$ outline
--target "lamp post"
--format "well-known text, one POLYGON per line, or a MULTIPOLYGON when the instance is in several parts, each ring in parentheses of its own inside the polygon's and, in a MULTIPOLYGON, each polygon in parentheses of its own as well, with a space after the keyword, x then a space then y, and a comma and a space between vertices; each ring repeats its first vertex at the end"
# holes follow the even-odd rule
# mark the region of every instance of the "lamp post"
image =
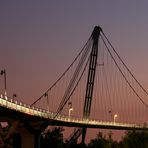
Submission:
POLYGON ((114 114, 114 125, 116 121, 116 118, 119 116, 116 114, 114 114))
POLYGON ((48 93, 47 91, 44 95, 44 97, 47 97, 47 109, 49 112, 49 100, 48 93))
POLYGON ((113 111, 109 110, 110 119, 112 122, 112 112, 113 111))
POLYGON ((70 120, 71 113, 73 110, 72 106, 69 110, 68 117, 70 120))
POLYGON ((68 104, 69 108, 68 113, 68 117, 70 120, 71 112, 73 111, 72 102, 69 102, 68 104))
POLYGON ((0 75, 4 75, 4 85, 5 93, 5 97, 7 97, 7 93, 6 89, 7 91, 7 87, 6 74, 6 70, 4 69, 5 70, 1 70, 0 75))

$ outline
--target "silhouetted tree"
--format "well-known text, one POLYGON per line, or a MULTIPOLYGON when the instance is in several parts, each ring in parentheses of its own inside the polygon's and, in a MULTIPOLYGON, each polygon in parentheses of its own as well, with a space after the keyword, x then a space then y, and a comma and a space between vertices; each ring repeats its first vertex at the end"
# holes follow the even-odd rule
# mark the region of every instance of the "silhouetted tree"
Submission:
POLYGON ((42 133, 41 140, 41 147, 44 148, 50 148, 48 147, 53 148, 63 148, 64 144, 63 139, 63 133, 61 133, 65 130, 63 128, 59 127, 55 127, 55 128, 51 130, 49 129, 42 133))
POLYGON ((108 142, 107 141, 105 136, 100 132, 96 135, 98 136, 94 139, 92 139, 88 145, 88 148, 106 148, 108 142))
MULTIPOLYGON (((73 142, 70 146, 69 148, 89 148, 148 148, 148 132, 146 131, 138 131, 132 130, 134 131, 127 131, 125 135, 120 142, 115 141, 112 137, 112 133, 109 133, 108 136, 103 135, 103 133, 99 132, 96 137, 96 138, 91 140, 89 144, 84 146, 85 145, 77 144, 77 142, 73 142)), ((64 129, 60 127, 57 128, 57 127, 52 130, 48 129, 47 131, 42 134, 42 141, 41 139, 42 147, 40 148, 64 148, 66 145, 66 141, 64 144, 63 139, 63 131, 64 129)))
POLYGON ((109 133, 108 137, 107 139, 105 135, 102 135, 104 134, 100 132, 96 135, 98 136, 94 139, 92 139, 88 145, 88 148, 119 148, 118 145, 118 143, 112 139, 112 133, 109 133))
POLYGON ((148 132, 144 131, 138 131, 132 130, 134 131, 128 131, 126 134, 123 138, 121 142, 120 143, 123 148, 148 148, 148 132))

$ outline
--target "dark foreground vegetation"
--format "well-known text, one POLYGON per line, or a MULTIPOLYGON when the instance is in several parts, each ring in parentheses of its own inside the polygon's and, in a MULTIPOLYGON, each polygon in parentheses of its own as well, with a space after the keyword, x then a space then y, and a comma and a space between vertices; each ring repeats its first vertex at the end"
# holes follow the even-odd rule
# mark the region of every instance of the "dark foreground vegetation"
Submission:
MULTIPOLYGON (((78 144, 77 141, 73 142, 72 143, 69 147, 70 148, 148 148, 148 132, 146 131, 138 131, 132 130, 134 131, 129 131, 125 133, 125 136, 120 140, 122 141, 118 142, 112 139, 112 133, 109 133, 106 137, 103 133, 99 132, 96 136, 97 137, 93 139, 86 145, 78 144)), ((41 148, 66 148, 67 144, 67 142, 63 140, 63 128, 59 128, 59 127, 57 128, 52 129, 54 130, 49 130, 42 134, 42 138, 41 143, 42 144, 41 148)))
MULTIPOLYGON (((64 129, 61 127, 54 127, 56 128, 48 129, 41 134, 40 140, 41 148, 148 148, 148 132, 144 130, 142 131, 134 131, 136 130, 131 131, 127 131, 122 139, 118 142, 112 139, 112 133, 107 134, 109 135, 104 135, 103 133, 99 132, 94 139, 91 140, 87 145, 85 144, 81 144, 76 141, 72 141, 71 144, 63 138, 63 133, 64 129)), ((5 135, 6 132, 7 134, 8 127, 3 128, 3 130, 1 126, 0 131, 0 148, 21 148, 21 143, 19 143, 20 136, 19 135, 15 133, 8 139, 4 139, 5 135)))

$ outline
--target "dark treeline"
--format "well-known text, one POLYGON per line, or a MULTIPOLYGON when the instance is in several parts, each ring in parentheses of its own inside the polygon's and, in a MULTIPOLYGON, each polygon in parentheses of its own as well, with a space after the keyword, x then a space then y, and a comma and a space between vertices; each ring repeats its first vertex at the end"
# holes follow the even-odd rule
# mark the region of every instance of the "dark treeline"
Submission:
MULTIPOLYGON (((73 141, 69 147, 70 148, 148 148, 148 132, 143 130, 144 131, 138 131, 132 130, 134 131, 130 131, 126 132, 124 137, 118 142, 112 139, 112 133, 109 133, 106 137, 103 133, 99 132, 96 136, 97 137, 93 139, 86 145, 77 143, 77 141, 73 141)), ((63 137, 63 133, 64 129, 60 127, 57 127, 51 130, 49 128, 46 132, 42 133, 41 138, 41 148, 66 148, 67 146, 68 141, 64 141, 63 137)))
MULTIPOLYGON (((127 131, 124 136, 119 142, 114 140, 112 137, 112 133, 111 132, 107 135, 102 134, 104 133, 99 132, 94 139, 91 140, 87 145, 78 143, 77 141, 72 141, 70 145, 69 146, 69 141, 64 140, 63 134, 64 128, 60 127, 54 127, 56 128, 47 129, 41 134, 40 139, 40 148, 148 148, 148 132, 144 130, 140 131, 134 131, 136 130, 131 131, 127 131)), ((9 139, 5 139, 9 129, 9 127, 2 128, 0 125, 0 148, 20 148, 21 146, 21 138, 19 134, 17 133, 12 134, 9 139)))

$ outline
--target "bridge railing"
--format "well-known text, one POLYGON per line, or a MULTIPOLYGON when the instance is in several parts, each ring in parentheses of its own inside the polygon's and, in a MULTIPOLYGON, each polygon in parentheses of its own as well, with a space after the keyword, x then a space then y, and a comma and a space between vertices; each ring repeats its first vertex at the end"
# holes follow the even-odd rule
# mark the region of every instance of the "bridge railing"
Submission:
POLYGON ((103 121, 88 119, 81 118, 77 118, 72 116, 70 117, 66 115, 57 114, 53 112, 49 112, 49 111, 34 107, 27 104, 20 102, 22 101, 17 101, 13 99, 9 99, 6 97, 0 97, 0 106, 8 108, 20 112, 34 116, 42 117, 48 119, 52 119, 65 122, 77 123, 80 124, 98 125, 113 126, 127 127, 143 128, 143 126, 135 124, 123 123, 115 122, 103 121))
POLYGON ((14 110, 25 113, 30 115, 39 116, 47 118, 50 116, 50 117, 54 116, 55 113, 50 112, 46 110, 43 110, 43 109, 32 106, 31 108, 31 106, 20 101, 14 100, 15 99, 10 99, 6 97, 0 97, 0 106, 1 106, 14 110))

